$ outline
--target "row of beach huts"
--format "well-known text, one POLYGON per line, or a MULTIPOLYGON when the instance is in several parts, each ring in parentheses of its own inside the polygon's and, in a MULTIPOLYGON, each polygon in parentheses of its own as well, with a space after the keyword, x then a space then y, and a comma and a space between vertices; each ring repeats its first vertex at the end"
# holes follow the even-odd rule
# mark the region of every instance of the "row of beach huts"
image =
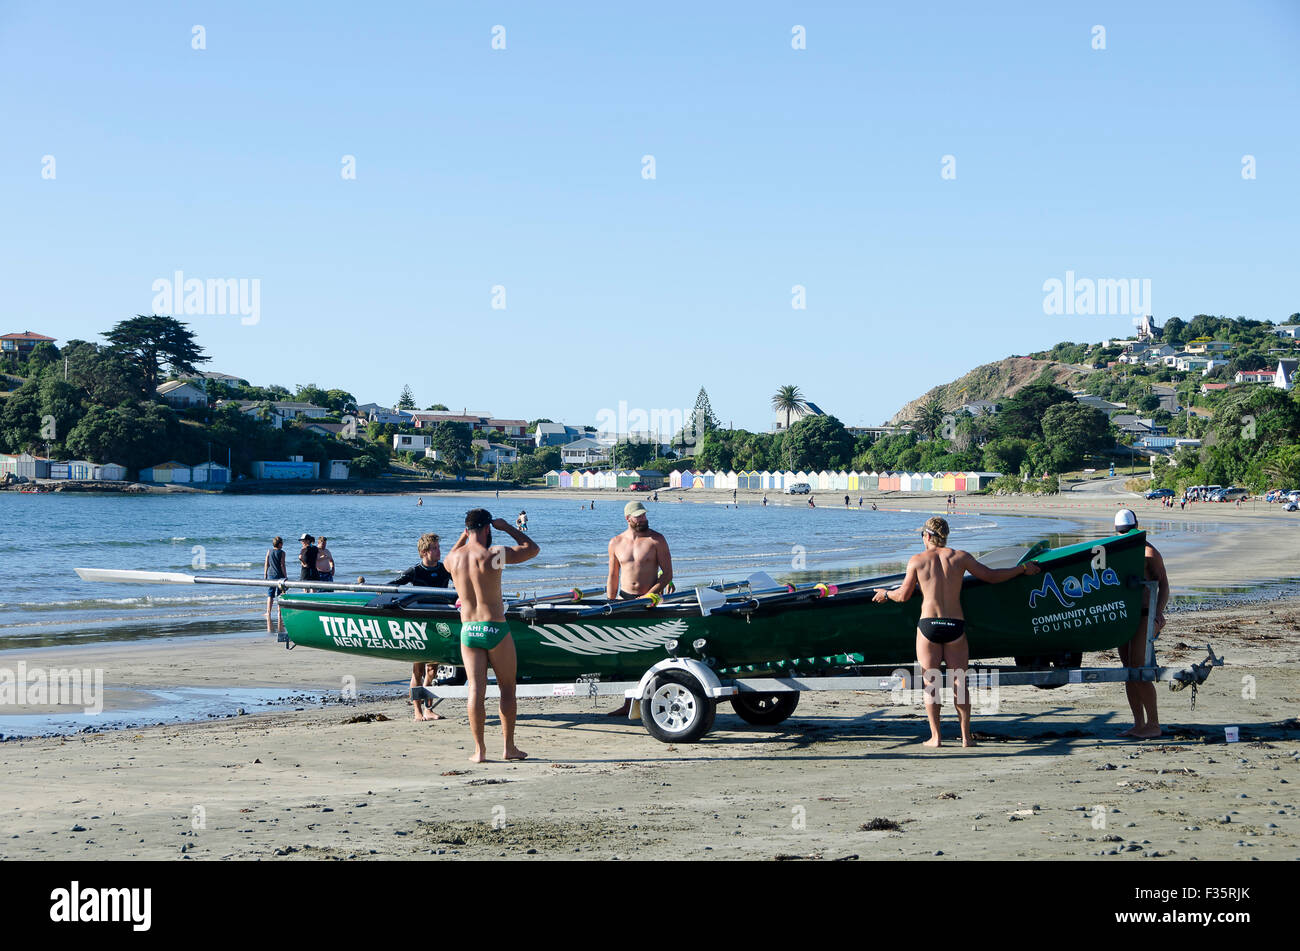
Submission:
POLYGON ((652 470, 587 470, 565 471, 552 470, 546 474, 546 486, 556 488, 625 489, 638 484, 648 489, 665 488, 676 490, 710 489, 783 492, 787 487, 806 483, 812 491, 843 491, 968 492, 982 490, 1002 474, 993 472, 939 472, 935 473, 832 471, 809 472, 799 471, 675 471, 667 476, 652 470))
MULTIPOLYGON (((111 463, 99 464, 84 460, 61 461, 23 453, 18 455, 0 454, 0 481, 11 473, 15 478, 81 481, 123 481, 127 479, 127 467, 111 463)), ((223 486, 231 482, 232 472, 228 466, 213 462, 191 465, 176 461, 167 461, 140 470, 138 481, 147 483, 196 485, 206 487, 223 486)), ((321 478, 321 463, 304 460, 300 455, 286 460, 253 462, 252 467, 254 479, 292 479, 315 480, 321 478)), ((330 460, 326 465, 327 478, 336 480, 349 478, 348 460, 330 460)))

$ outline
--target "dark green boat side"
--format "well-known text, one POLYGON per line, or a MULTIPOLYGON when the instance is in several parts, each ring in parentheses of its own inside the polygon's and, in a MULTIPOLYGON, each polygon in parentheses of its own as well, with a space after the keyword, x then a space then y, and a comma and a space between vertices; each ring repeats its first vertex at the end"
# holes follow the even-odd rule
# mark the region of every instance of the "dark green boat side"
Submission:
MULTIPOLYGON (((871 602, 873 588, 898 584, 901 574, 874 579, 829 598, 759 599, 748 609, 703 616, 694 599, 596 617, 580 616, 581 611, 606 602, 511 606, 507 618, 518 654, 521 679, 565 681, 593 673, 604 679, 635 679, 668 655, 665 645, 677 640, 680 654, 704 656, 715 669, 738 668, 766 671, 798 659, 800 670, 848 664, 891 665, 913 663, 921 598, 917 595, 904 604, 871 602), (701 639, 706 644, 697 651, 691 646, 701 639)), ((1133 533, 1046 551, 1034 556, 1043 573, 992 585, 967 576, 962 599, 972 659, 1059 655, 1111 649, 1131 639, 1137 628, 1142 603, 1145 532, 1133 533)), ((453 604, 412 591, 410 595, 310 594, 283 597, 280 604, 288 636, 296 645, 367 656, 455 665, 460 663, 459 616, 453 604)))

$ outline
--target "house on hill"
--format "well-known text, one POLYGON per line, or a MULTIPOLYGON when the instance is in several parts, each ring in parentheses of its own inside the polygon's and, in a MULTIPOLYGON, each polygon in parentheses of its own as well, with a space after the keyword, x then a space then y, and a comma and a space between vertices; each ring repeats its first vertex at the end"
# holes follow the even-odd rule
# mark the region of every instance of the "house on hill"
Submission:
POLYGON ((20 358, 24 358, 41 343, 46 342, 53 344, 57 339, 29 331, 23 332, 0 335, 0 354, 9 355, 14 355, 20 358))
MULTIPOLYGON (((827 415, 818 405, 810 401, 805 401, 803 408, 792 410, 789 414, 789 423, 791 427, 800 420, 808 416, 823 416, 827 415)), ((781 432, 786 429, 786 413, 782 411, 776 414, 776 418, 770 431, 774 433, 781 432)))
POLYGON ((1285 390, 1292 389, 1300 360, 1280 360, 1274 376, 1273 386, 1285 390))
POLYGON ((189 382, 182 380, 174 380, 163 383, 156 388, 156 394, 171 406, 178 408, 208 407, 208 398, 205 392, 199 387, 189 382))

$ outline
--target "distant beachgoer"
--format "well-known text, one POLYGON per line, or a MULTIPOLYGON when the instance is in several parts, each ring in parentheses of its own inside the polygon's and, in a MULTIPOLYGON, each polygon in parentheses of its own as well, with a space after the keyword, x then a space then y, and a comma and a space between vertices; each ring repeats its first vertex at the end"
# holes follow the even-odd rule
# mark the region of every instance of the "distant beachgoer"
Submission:
MULTIPOLYGON (((402 573, 389 584, 399 586, 409 584, 420 587, 451 588, 451 576, 441 562, 440 539, 436 533, 425 533, 419 538, 417 545, 420 561, 402 573)), ((412 700, 415 721, 438 720, 443 717, 433 711, 433 701, 412 700), (423 708, 427 701, 428 709, 423 708)), ((425 684, 426 662, 414 662, 410 686, 414 688, 425 684)))
MULTIPOLYGON (((1126 696, 1135 722, 1133 727, 1119 734, 1144 739, 1159 737, 1162 733, 1158 718, 1156 687, 1151 681, 1125 681, 1126 696)), ((1155 634, 1159 635, 1166 622, 1165 611, 1169 597, 1169 583, 1162 556, 1150 543, 1148 536, 1145 548, 1144 580, 1158 582, 1158 590, 1154 628, 1155 634)), ((1147 629, 1150 607, 1145 588, 1142 593, 1142 607, 1136 632, 1130 642, 1119 647, 1118 651, 1121 664, 1126 667, 1145 666, 1147 646, 1147 629)), ((1126 533, 1139 527, 1136 516, 1130 509, 1122 509, 1115 514, 1114 526, 1117 533, 1126 533)))
POLYGON ((1185 510, 1187 500, 1185 498, 1180 501, 1180 512, 1185 510))
POLYGON ((815 508, 815 504, 813 496, 810 495, 807 504, 810 508, 815 508))
POLYGON ((764 494, 762 501, 763 506, 766 507, 768 504, 768 499, 766 495, 764 494))
POLYGON ((317 554, 318 550, 315 545, 313 536, 304 532, 300 537, 301 548, 299 556, 300 568, 300 580, 314 581, 319 579, 316 566, 317 554))
POLYGON ((846 494, 844 497, 844 501, 845 507, 850 507, 850 496, 846 494))
MULTIPOLYGON (((272 546, 267 552, 264 562, 264 578, 268 580, 277 580, 287 578, 283 541, 280 536, 275 536, 272 541, 272 546)), ((278 594, 279 589, 275 585, 267 588, 267 608, 265 616, 270 619, 274 601, 278 594)))
POLYGON ((495 493, 495 497, 498 501, 500 497, 500 490, 496 490, 495 493))
POLYGON ((658 494, 657 490, 656 490, 653 495, 653 499, 654 503, 659 501, 658 494))
POLYGON ((925 706, 931 734, 924 746, 940 747, 941 663, 946 663, 958 714, 963 747, 975 746, 970 726, 970 704, 965 682, 969 653, 961 602, 961 591, 965 572, 988 583, 998 583, 1023 575, 1035 575, 1041 570, 1035 562, 1027 562, 1005 569, 990 569, 967 552, 946 547, 950 527, 945 519, 936 516, 928 519, 922 529, 924 551, 910 557, 903 582, 894 589, 876 589, 872 601, 879 603, 889 600, 905 604, 919 587, 923 598, 917 629, 916 644, 917 660, 925 690, 925 706))
POLYGON ((423 505, 423 501, 422 497, 418 497, 417 500, 417 506, 421 506, 423 505))
POLYGON ((878 509, 878 504, 873 501, 871 505, 871 510, 873 511, 877 511, 878 509))
POLYGON ((863 498, 859 496, 858 503, 858 507, 862 509, 863 503, 863 498))
POLYGON ((319 540, 316 561, 318 580, 331 583, 334 579, 335 565, 331 554, 327 548, 327 539, 324 535, 319 540))
POLYGON ((528 525, 528 517, 526 511, 522 511, 520 516, 521 522, 520 530, 526 532, 528 525))
POLYGON ((733 488, 733 502, 734 504, 737 500, 737 490, 733 488))
POLYGON ((367 583, 364 576, 358 576, 358 577, 355 583, 361 585, 363 585, 367 583))
POLYGON ((515 745, 517 655, 506 617, 501 591, 502 565, 522 563, 540 553, 537 544, 500 518, 495 519, 484 509, 474 509, 466 514, 466 528, 449 554, 448 565, 460 602, 460 629, 461 651, 467 676, 468 696, 467 708, 475 750, 470 759, 475 762, 486 762, 484 739, 486 677, 489 665, 495 673, 500 699, 499 707, 503 733, 505 759, 525 759, 527 754, 515 745), (492 545, 492 528, 508 533, 517 544, 508 547, 492 545))

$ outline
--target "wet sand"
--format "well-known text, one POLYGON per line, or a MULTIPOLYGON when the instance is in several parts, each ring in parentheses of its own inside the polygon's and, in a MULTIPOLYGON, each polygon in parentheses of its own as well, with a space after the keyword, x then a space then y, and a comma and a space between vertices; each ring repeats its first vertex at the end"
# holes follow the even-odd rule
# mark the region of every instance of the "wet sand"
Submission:
MULTIPOLYGON (((638 722, 604 716, 611 699, 522 700, 518 743, 533 756, 528 762, 473 765, 463 707, 456 700, 442 703, 443 722, 412 723, 403 665, 299 649, 288 653, 269 636, 9 652, 4 664, 99 667, 122 698, 182 684, 214 690, 278 689, 287 706, 276 712, 0 744, 0 854, 12 858, 614 858, 1018 858, 1061 858, 1103 861, 1300 858, 1300 598, 1173 614, 1160 641, 1160 663, 1177 667, 1200 660, 1207 642, 1228 661, 1196 695, 1158 687, 1165 738, 1138 742, 1116 736, 1130 721, 1121 685, 1001 688, 997 712, 975 713, 978 748, 926 750, 922 707, 892 704, 887 693, 805 693, 795 714, 779 727, 749 727, 722 705, 714 732, 695 745, 666 746, 652 739, 638 722), (1238 726, 1242 742, 1224 743, 1224 726, 1238 726)), ((1230 527, 1170 550, 1173 580, 1271 577, 1295 562, 1294 538, 1275 531, 1282 512, 1196 511, 1194 518, 1230 527)), ((1094 520, 1109 518, 1116 500, 1102 499, 1060 512, 1094 520)), ((1124 500, 1144 518, 1175 518, 1157 506, 1124 500)), ((500 753, 494 705, 489 701, 489 751, 500 753)), ((1087 665, 1116 664, 1113 652, 1084 658, 1087 665)), ((956 721, 948 708, 944 740, 956 742, 956 721)), ((933 510, 916 498, 889 506, 933 510)), ((1054 505, 1009 498, 1043 513, 1054 505)))

